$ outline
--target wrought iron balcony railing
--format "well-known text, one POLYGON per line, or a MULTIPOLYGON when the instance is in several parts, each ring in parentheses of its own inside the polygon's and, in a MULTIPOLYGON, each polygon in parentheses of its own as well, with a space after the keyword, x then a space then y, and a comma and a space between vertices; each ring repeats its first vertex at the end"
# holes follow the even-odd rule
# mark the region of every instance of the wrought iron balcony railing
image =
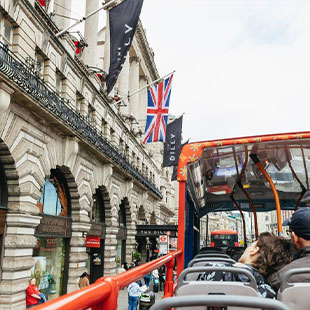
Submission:
POLYGON ((162 195, 159 189, 145 176, 132 165, 125 156, 120 153, 117 148, 110 144, 95 127, 90 124, 86 119, 73 110, 66 104, 66 100, 58 95, 35 73, 33 69, 29 67, 19 58, 10 51, 7 46, 0 42, 0 72, 7 76, 8 78, 38 101, 42 107, 50 112, 61 121, 71 128, 78 136, 86 140, 113 162, 117 166, 123 169, 134 178, 153 192, 162 199, 162 195))

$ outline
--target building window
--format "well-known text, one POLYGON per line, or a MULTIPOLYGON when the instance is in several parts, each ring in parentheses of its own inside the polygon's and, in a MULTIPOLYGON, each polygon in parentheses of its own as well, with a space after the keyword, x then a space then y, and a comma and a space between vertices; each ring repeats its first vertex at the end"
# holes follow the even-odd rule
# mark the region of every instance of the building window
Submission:
POLYGON ((0 15, 0 40, 5 44, 10 45, 12 44, 13 32, 13 27, 9 21, 2 15, 0 15))
POLYGON ((40 55, 37 53, 36 53, 35 57, 36 71, 39 77, 42 78, 44 77, 44 58, 40 55))
POLYGON ((37 204, 39 208, 41 213, 49 215, 60 216, 68 216, 69 212, 68 203, 69 202, 68 195, 68 191, 67 186, 63 179, 59 173, 52 174, 50 179, 46 179, 46 181, 42 189, 42 194, 40 199, 37 204))
POLYGON ((123 201, 122 202, 120 205, 120 208, 118 214, 119 223, 119 227, 126 227, 126 216, 125 205, 123 201))
POLYGON ((60 97, 62 93, 63 80, 62 76, 58 73, 56 73, 56 92, 60 97))
POLYGON ((90 103, 88 106, 88 121, 91 126, 95 127, 96 125, 95 113, 95 109, 90 103))
POLYGON ((97 189, 93 199, 92 217, 92 221, 103 223, 105 222, 105 214, 104 203, 102 195, 100 190, 98 189, 97 189))

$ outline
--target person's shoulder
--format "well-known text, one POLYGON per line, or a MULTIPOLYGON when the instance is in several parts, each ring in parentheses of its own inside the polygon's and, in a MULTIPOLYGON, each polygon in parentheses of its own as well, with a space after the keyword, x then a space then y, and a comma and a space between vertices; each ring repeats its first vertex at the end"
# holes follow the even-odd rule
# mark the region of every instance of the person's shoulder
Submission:
POLYGON ((305 256, 298 258, 294 260, 287 265, 282 268, 281 270, 285 271, 290 269, 293 268, 306 267, 310 267, 310 256, 305 256))

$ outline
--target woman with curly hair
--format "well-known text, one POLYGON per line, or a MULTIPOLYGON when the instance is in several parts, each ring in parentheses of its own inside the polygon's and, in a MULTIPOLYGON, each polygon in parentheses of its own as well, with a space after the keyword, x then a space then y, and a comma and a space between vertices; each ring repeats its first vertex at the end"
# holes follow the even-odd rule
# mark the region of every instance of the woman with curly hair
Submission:
MULTIPOLYGON (((265 279, 271 274, 279 270, 292 260, 291 253, 291 242, 276 236, 268 232, 265 232, 260 234, 255 242, 253 242, 251 246, 247 247, 237 263, 233 266, 247 268, 251 272, 256 280, 259 293, 262 297, 271 298, 275 298, 276 293, 266 281, 265 279)), ((245 281, 242 275, 236 275, 237 279, 233 279, 236 281, 245 281)))
MULTIPOLYGON (((249 247, 247 247, 237 263, 231 266, 245 268, 252 273, 256 281, 259 293, 261 297, 272 298, 276 298, 276 293, 266 281, 265 279, 271 274, 279 270, 291 261, 291 242, 276 236, 268 232, 264 232, 259 235, 256 241, 252 243, 249 247)), ((198 280, 219 281, 236 281, 247 282, 248 278, 244 275, 240 274, 216 272, 210 276, 210 273, 199 275, 198 280)))

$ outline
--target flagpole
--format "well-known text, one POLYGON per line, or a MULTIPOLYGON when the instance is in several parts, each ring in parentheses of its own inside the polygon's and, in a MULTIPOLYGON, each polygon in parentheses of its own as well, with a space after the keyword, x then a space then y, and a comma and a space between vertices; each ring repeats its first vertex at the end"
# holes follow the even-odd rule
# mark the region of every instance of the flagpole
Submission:
POLYGON ((89 15, 85 16, 78 20, 73 24, 67 27, 58 33, 57 32, 56 37, 58 37, 65 33, 70 29, 75 26, 84 21, 88 18, 100 11, 100 10, 105 9, 108 7, 117 0, 112 0, 107 3, 106 4, 102 3, 103 6, 90 13, 89 15))
POLYGON ((128 95, 128 96, 121 99, 110 105, 111 106, 118 104, 132 96, 144 89, 166 77, 173 74, 176 70, 175 70, 171 72, 170 73, 163 76, 154 81, 153 81, 150 83, 139 89, 128 95))

